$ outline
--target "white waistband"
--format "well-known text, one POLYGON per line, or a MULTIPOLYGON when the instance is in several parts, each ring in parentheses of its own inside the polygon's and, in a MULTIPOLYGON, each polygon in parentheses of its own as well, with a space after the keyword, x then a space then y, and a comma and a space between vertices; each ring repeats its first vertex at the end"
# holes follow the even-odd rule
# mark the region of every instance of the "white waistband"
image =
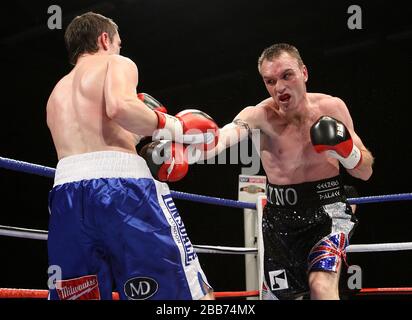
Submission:
POLYGON ((116 151, 100 151, 70 156, 63 158, 58 162, 55 173, 54 186, 70 182, 102 178, 153 178, 147 165, 144 159, 138 155, 134 154, 116 151))

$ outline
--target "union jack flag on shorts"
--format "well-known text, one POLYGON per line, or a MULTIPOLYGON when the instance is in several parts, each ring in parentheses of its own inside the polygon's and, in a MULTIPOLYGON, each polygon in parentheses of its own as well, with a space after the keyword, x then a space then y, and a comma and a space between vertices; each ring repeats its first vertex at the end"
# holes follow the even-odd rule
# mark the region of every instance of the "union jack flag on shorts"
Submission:
POLYGON ((346 264, 346 248, 348 245, 348 241, 346 235, 343 233, 335 233, 327 236, 318 242, 312 249, 309 255, 308 260, 308 271, 315 271, 315 270, 336 272, 342 258, 346 264))

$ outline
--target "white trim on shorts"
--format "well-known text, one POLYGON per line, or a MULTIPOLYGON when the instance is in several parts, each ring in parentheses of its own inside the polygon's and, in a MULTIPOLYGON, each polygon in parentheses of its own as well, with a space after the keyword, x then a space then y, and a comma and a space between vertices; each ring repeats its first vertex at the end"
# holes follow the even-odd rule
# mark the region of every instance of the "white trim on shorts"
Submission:
POLYGON ((171 227, 172 235, 174 241, 180 253, 181 258, 181 262, 192 297, 193 300, 199 300, 212 290, 204 273, 197 257, 186 263, 188 255, 194 254, 194 249, 187 235, 186 229, 183 225, 183 222, 172 199, 168 200, 166 204, 163 197, 171 194, 167 184, 155 180, 157 192, 158 202, 166 219, 171 227), (200 274, 201 280, 198 278, 200 274), (172 217, 174 213, 176 216, 172 217))
POLYGON ((117 151, 97 151, 99 152, 83 153, 85 154, 74 155, 63 158, 58 162, 56 169, 53 187, 67 183, 77 181, 104 178, 147 178, 154 179, 144 159, 136 154, 117 151))

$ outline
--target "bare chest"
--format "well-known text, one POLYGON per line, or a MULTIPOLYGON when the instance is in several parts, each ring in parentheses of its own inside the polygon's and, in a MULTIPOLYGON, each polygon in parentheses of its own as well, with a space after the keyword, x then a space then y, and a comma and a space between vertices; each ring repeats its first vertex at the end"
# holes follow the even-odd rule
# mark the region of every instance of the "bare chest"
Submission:
POLYGON ((269 156, 279 160, 290 161, 309 161, 312 157, 316 157, 310 138, 310 124, 305 124, 301 126, 290 125, 283 127, 268 126, 261 136, 261 150, 266 152, 269 156))

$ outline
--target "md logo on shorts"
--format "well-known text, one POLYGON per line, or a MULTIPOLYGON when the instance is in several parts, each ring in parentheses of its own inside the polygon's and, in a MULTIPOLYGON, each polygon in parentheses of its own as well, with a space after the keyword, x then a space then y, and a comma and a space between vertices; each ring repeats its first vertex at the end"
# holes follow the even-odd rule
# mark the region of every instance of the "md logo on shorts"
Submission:
POLYGON ((136 300, 141 300, 148 299, 156 293, 158 289, 158 283, 154 279, 145 277, 136 277, 131 279, 130 279, 125 283, 124 287, 124 291, 126 295, 129 299, 136 300))
POLYGON ((269 274, 270 286, 272 291, 280 290, 289 288, 287 279, 286 272, 283 268, 279 270, 271 271, 267 274, 269 274))

